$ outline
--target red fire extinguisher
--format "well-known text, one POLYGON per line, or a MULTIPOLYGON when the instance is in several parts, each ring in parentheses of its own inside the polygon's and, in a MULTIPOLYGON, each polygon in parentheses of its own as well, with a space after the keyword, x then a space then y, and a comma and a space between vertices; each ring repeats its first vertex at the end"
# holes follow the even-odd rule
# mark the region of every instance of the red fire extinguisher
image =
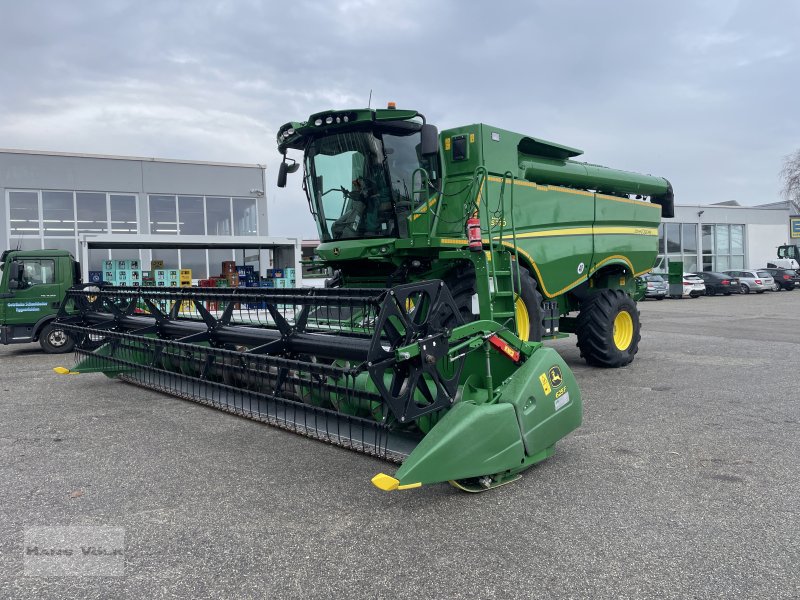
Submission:
POLYGON ((466 226, 469 250, 474 251, 482 251, 481 228, 479 219, 475 214, 467 219, 466 226))

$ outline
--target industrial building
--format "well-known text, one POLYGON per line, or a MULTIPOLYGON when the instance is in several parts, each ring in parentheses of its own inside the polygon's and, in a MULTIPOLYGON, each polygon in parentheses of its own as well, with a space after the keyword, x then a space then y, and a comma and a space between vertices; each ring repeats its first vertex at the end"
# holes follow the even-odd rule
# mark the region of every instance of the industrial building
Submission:
POLYGON ((788 202, 779 202, 757 206, 741 206, 734 201, 707 205, 675 205, 675 218, 662 220, 659 230, 659 253, 655 271, 667 271, 667 261, 683 261, 685 271, 720 271, 764 267, 768 261, 776 257, 777 246, 788 243, 790 236, 790 210, 788 202))
POLYGON ((0 149, 0 214, 4 215, 4 226, 0 228, 0 249, 12 248, 31 249, 51 248, 64 249, 85 261, 84 272, 100 270, 104 259, 139 259, 145 265, 155 258, 175 267, 192 269, 195 280, 217 274, 223 261, 234 260, 258 264, 261 270, 271 266, 272 249, 289 245, 292 254, 300 241, 269 238, 264 165, 238 164, 0 149), (86 241, 94 239, 105 242, 87 246, 86 241), (109 243, 116 236, 128 243, 109 243), (141 239, 139 248, 130 242, 141 239))

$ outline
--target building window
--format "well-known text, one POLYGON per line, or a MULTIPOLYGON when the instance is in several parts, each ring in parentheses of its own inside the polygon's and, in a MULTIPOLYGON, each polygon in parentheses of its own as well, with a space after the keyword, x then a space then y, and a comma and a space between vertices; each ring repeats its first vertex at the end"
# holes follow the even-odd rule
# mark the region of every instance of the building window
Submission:
POLYGON ((177 209, 175 196, 150 195, 149 198, 150 220, 150 230, 151 234, 158 234, 177 235, 178 231, 177 209))
POLYGON ((76 192, 76 204, 77 226, 78 233, 108 233, 108 213, 105 193, 89 192, 76 192))
POLYGON ((724 271, 734 269, 744 269, 744 225, 716 224, 709 226, 713 232, 713 251, 711 255, 713 267, 714 271, 724 271))
POLYGON ((40 238, 40 230, 38 192, 30 191, 9 192, 10 226, 10 233, 11 237, 23 236, 40 238))
POLYGON ((74 196, 73 192, 55 191, 42 191, 42 218, 44 233, 44 237, 75 237, 75 215, 74 196))
POLYGON ((206 213, 207 235, 232 235, 231 220, 231 199, 218 197, 206 197, 206 213))
POLYGON ((691 272, 698 270, 698 239, 697 224, 691 223, 667 223, 659 226, 659 256, 657 257, 655 269, 659 271, 667 271, 668 263, 682 261, 684 271, 691 272))
POLYGON ((233 198, 233 211, 234 235, 238 236, 257 235, 257 212, 255 200, 250 198, 233 198))
POLYGON ((150 211, 150 233, 189 235, 242 236, 257 235, 258 230, 257 207, 255 199, 248 198, 186 196, 150 195, 149 199, 150 211))
POLYGON ((191 269, 193 279, 203 279, 207 278, 207 258, 205 249, 180 249, 180 269, 191 269))
POLYGON ((111 233, 128 234, 134 234, 138 233, 138 221, 136 207, 136 196, 131 195, 111 194, 110 199, 111 233))
POLYGON ((205 235, 205 228, 204 201, 203 197, 189 196, 178 196, 179 235, 205 235))
POLYGON ((209 249, 208 252, 209 276, 218 276, 222 274, 222 262, 229 261, 235 260, 235 255, 233 250, 227 249, 209 249))

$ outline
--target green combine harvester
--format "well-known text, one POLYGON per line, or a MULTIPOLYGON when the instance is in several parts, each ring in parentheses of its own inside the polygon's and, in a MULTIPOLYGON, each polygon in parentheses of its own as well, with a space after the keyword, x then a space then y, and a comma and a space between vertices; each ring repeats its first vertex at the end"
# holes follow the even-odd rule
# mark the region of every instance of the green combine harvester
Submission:
POLYGON ((448 481, 467 491, 484 491, 516 479, 522 471, 552 455, 555 443, 581 424, 583 402, 573 374, 558 353, 541 342, 575 333, 582 356, 591 366, 618 367, 632 362, 640 340, 638 311, 632 299, 636 275, 649 271, 657 254, 657 229, 661 216, 673 216, 673 192, 668 180, 573 161, 582 151, 479 123, 439 132, 420 113, 390 108, 329 111, 282 126, 278 133, 278 149, 283 155, 277 185, 285 187, 288 175, 302 167, 302 183, 321 238, 318 256, 335 274, 325 289, 208 289, 108 288, 71 290, 62 306, 60 321, 76 342, 78 365, 61 373, 98 372, 401 464, 395 475, 377 474, 372 483, 386 491, 448 481), (303 153, 300 160, 291 159, 289 151, 303 153))

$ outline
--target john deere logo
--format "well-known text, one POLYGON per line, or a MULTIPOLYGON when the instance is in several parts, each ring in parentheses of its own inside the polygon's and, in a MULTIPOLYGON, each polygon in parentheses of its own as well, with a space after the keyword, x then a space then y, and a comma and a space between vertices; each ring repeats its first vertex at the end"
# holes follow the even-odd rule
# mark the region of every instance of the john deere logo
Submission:
POLYGON ((563 378, 561 370, 558 366, 554 366, 549 369, 548 374, 549 380, 553 388, 559 387, 563 382, 563 378))
POLYGON ((333 254, 336 256, 338 256, 340 253, 340 249, 337 247, 336 246, 333 250, 333 254))

